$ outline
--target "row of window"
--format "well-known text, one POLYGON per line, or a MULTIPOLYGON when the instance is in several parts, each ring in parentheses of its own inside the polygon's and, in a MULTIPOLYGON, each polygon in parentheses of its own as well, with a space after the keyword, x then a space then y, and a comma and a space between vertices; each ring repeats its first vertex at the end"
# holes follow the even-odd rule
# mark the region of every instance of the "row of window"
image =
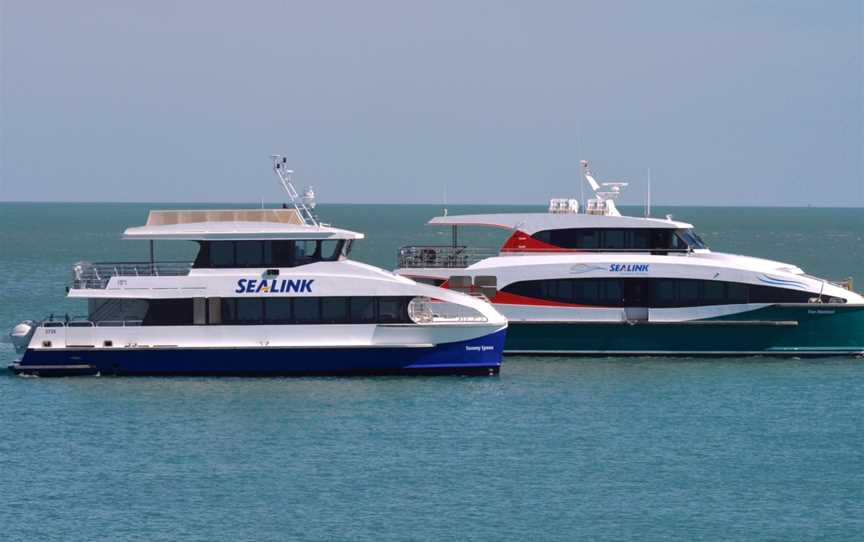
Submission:
POLYGON ((347 254, 350 244, 344 240, 275 240, 251 241, 199 241, 200 248, 193 267, 198 268, 277 268, 294 267, 320 261, 334 261, 347 254))
POLYGON ((815 294, 791 289, 731 282, 693 279, 653 278, 594 278, 590 279, 562 279, 521 281, 506 286, 502 291, 513 294, 545 300, 582 305, 617 307, 650 307, 659 308, 754 303, 807 303, 815 294))
POLYGON ((622 228, 574 228, 567 229, 544 230, 531 235, 534 239, 560 248, 592 250, 685 250, 689 248, 696 249, 706 248, 705 244, 693 230, 683 230, 639 228, 626 229, 622 228))
POLYGON ((359 296, 355 297, 300 297, 248 298, 166 299, 148 300, 142 324, 148 326, 203 325, 321 324, 411 323, 407 308, 411 297, 398 296, 378 297, 359 296))
POLYGON ((221 299, 221 323, 246 325, 265 324, 361 324, 384 323, 411 323, 408 313, 409 297, 309 297, 287 298, 262 298, 231 298, 221 299))

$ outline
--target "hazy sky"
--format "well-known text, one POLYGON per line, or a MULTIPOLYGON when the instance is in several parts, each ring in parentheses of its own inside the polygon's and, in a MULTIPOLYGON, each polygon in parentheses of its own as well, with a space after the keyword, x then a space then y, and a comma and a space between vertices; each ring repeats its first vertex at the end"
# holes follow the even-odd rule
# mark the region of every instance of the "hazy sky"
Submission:
POLYGON ((623 203, 641 203, 646 169, 651 167, 656 204, 765 205, 864 205, 864 99, 862 95, 862 1, 856 0, 468 2, 461 1, 87 1, 0 0, 0 89, 0 200, 175 201, 276 201, 282 199, 267 156, 287 152, 299 185, 313 184, 323 202, 441 202, 446 191, 449 203, 544 203, 548 198, 579 195, 578 159, 589 157, 599 178, 633 183, 623 203))

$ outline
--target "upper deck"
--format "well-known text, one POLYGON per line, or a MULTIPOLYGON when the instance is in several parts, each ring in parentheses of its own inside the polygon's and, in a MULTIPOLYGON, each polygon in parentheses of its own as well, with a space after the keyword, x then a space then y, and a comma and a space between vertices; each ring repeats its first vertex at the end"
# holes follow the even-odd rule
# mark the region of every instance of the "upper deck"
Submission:
POLYGON ((663 255, 678 253, 683 254, 708 248, 693 231, 691 224, 667 219, 551 212, 547 213, 511 213, 472 215, 446 215, 433 218, 427 224, 437 226, 452 226, 454 243, 450 246, 405 246, 400 248, 397 257, 397 269, 437 268, 463 268, 493 256, 563 253, 645 253, 663 255), (458 230, 460 226, 495 227, 510 230, 512 234, 497 251, 468 247, 458 244, 458 230))
POLYGON ((181 277, 189 275, 192 269, 207 269, 286 268, 322 261, 334 261, 348 254, 352 241, 365 238, 363 234, 318 223, 305 223, 297 208, 275 209, 156 210, 150 211, 145 225, 127 228, 123 234, 124 239, 150 240, 150 261, 124 262, 78 262, 73 266, 71 289, 105 289, 113 277, 181 277), (159 240, 183 240, 199 242, 200 247, 196 261, 173 262, 156 261, 153 242, 159 240))
POLYGON ((669 219, 584 214, 578 213, 511 213, 438 216, 430 219, 427 224, 437 226, 457 226, 495 227, 511 230, 518 230, 531 235, 543 230, 594 228, 613 229, 623 228, 630 229, 692 229, 694 225, 669 219))
POLYGON ((276 209, 162 210, 150 211, 147 222, 144 226, 130 227, 123 234, 123 239, 166 240, 279 240, 332 239, 355 240, 364 238, 364 234, 316 223, 312 224, 305 223, 297 210, 292 208, 276 209))

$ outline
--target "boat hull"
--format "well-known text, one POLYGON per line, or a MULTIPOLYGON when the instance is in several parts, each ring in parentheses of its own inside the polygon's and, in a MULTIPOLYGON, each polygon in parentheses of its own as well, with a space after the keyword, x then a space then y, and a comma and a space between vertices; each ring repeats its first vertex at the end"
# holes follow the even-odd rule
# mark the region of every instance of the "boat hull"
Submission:
POLYGON ((864 305, 775 305, 752 311, 710 319, 672 322, 561 322, 537 321, 527 322, 511 321, 504 353, 595 355, 684 355, 729 356, 752 355, 802 356, 861 355, 864 351, 864 305))
POLYGON ((115 349, 83 348, 28 349, 19 363, 14 364, 9 368, 17 374, 44 376, 63 376, 79 374, 122 375, 205 375, 238 376, 370 375, 385 374, 457 374, 490 375, 499 373, 506 328, 493 333, 472 339, 435 345, 346 347, 178 348, 119 348, 115 349))

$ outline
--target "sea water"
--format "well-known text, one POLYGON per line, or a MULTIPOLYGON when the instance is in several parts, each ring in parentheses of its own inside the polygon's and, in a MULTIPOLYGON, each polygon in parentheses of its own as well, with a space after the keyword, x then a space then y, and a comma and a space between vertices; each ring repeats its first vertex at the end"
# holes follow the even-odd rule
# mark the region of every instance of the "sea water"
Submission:
MULTIPOLYGON (((273 378, 22 378, 0 373, 0 497, 0 540, 623 540, 812 540, 861 540, 864 532, 864 360, 848 357, 818 359, 557 358, 507 357, 499 377, 273 378)), ((72 262, 149 259, 147 242, 119 240, 121 229, 146 221, 147 204, 54 204, 0 203, 0 365, 16 359, 5 332, 21 319, 85 313, 83 303, 64 300, 72 262)), ((764 209, 677 208, 656 210, 693 223, 711 248, 795 263, 814 275, 864 284, 864 213, 855 209, 764 209)), ((406 244, 450 244, 452 232, 423 225, 439 206, 320 205, 323 220, 368 234, 354 249, 354 258, 387 268, 395 267, 395 249, 406 244)), ((508 235, 504 230, 466 231, 459 241, 494 247, 508 235)), ((183 259, 193 255, 192 243, 156 243, 157 259, 183 259)), ((539 207, 451 206, 450 213, 543 210, 539 207)))

